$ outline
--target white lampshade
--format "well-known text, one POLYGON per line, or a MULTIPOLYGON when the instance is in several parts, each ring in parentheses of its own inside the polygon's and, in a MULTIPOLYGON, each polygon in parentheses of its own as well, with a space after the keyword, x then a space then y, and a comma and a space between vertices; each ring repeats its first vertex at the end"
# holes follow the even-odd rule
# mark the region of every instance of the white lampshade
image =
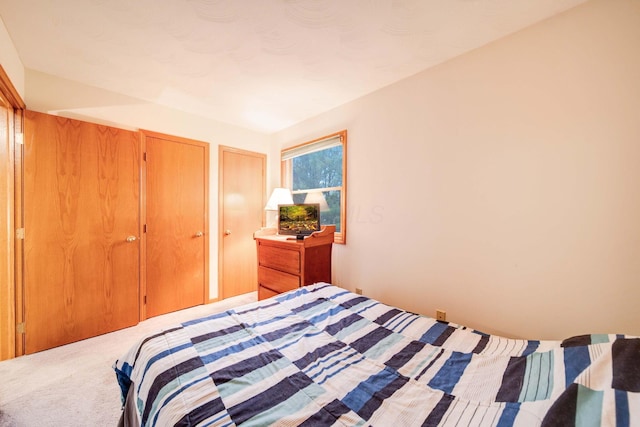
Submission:
POLYGON ((319 191, 308 192, 305 198, 304 203, 309 204, 319 204, 320 210, 321 212, 325 212, 330 210, 327 202, 322 192, 319 191))
POLYGON ((274 189, 264 209, 270 211, 274 211, 278 210, 278 205, 293 204, 293 200, 291 192, 288 188, 274 188, 274 189))

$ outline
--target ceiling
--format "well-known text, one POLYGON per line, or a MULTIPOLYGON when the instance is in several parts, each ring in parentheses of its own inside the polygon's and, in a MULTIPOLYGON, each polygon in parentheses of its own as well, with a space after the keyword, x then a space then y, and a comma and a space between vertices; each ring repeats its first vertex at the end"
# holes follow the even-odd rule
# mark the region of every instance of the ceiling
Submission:
POLYGON ((563 11, 586 0, 19 0, 0 0, 0 14, 23 64, 27 68, 223 122, 267 133, 275 132, 345 103, 563 11))

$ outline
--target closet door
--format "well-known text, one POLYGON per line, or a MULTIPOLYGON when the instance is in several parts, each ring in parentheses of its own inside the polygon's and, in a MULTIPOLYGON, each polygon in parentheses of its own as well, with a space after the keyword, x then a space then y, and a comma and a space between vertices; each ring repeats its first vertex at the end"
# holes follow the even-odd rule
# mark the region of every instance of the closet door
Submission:
POLYGON ((209 144, 186 139, 155 134, 145 131, 146 159, 146 318, 198 305, 205 303, 208 287, 208 178, 209 144))
POLYGON ((256 291, 258 282, 256 242, 252 235, 263 226, 266 183, 266 155, 258 153, 221 146, 219 150, 220 226, 219 265, 219 294, 222 299, 256 291))
POLYGON ((27 354, 134 325, 139 321, 139 242, 137 238, 139 227, 139 136, 134 132, 33 112, 26 112, 24 125, 25 143, 24 165, 25 265, 25 346, 27 354))

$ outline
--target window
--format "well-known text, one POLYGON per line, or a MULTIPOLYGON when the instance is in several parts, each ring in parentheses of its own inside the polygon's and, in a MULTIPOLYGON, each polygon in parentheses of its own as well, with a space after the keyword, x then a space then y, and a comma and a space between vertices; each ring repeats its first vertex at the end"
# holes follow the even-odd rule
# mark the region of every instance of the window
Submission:
POLYGON ((320 213, 321 225, 336 224, 335 243, 346 243, 346 154, 347 130, 339 132, 296 146, 281 151, 283 185, 291 189, 294 203, 320 203, 320 213))

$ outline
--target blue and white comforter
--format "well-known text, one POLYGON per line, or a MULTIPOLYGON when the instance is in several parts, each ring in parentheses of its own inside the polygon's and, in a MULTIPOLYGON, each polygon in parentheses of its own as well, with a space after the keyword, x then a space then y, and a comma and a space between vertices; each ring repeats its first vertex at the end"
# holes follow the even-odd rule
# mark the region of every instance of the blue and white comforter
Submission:
POLYGON ((586 335, 562 341, 539 341, 506 339, 403 311, 328 284, 315 284, 266 300, 189 322, 145 338, 114 365, 124 400, 131 387, 139 425, 288 426, 445 426, 640 425, 640 338, 611 335, 586 335))

